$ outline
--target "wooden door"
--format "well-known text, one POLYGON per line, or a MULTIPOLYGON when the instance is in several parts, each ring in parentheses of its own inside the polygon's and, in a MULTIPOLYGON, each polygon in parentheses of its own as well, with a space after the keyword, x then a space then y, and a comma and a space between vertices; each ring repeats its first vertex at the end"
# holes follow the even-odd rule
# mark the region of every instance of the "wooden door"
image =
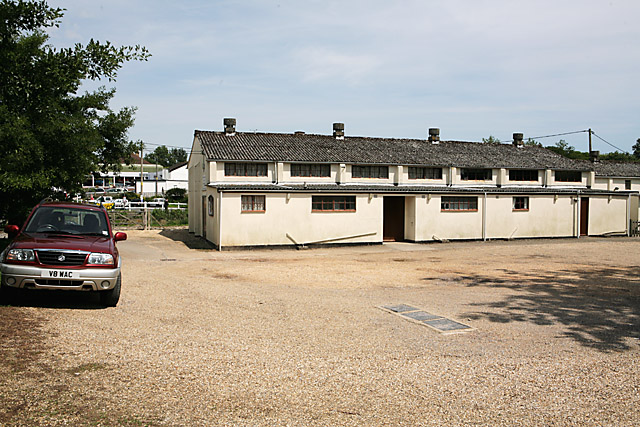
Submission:
POLYGON ((588 236, 588 229, 589 207, 589 198, 583 197, 580 200, 580 236, 588 236))
POLYGON ((383 202, 384 208, 383 217, 383 241, 400 241, 404 240, 405 201, 405 197, 389 196, 385 196, 383 202))

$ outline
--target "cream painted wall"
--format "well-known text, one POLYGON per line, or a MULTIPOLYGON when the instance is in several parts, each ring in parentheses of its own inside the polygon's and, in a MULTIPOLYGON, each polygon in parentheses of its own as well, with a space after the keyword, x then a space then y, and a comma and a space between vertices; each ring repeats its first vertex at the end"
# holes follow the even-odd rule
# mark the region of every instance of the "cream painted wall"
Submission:
POLYGON ((433 195, 429 197, 415 199, 415 240, 418 241, 432 241, 434 234, 437 238, 454 239, 482 239, 482 197, 478 197, 478 211, 462 212, 441 212, 441 195, 433 195))
POLYGON ((202 224, 202 214, 201 201, 204 184, 204 175, 206 168, 206 164, 198 138, 194 138, 194 140, 188 164, 189 174, 189 194, 188 205, 189 231, 201 237, 203 231, 202 224))
POLYGON ((628 197, 603 197, 597 197, 589 196, 589 220, 588 235, 600 235, 608 233, 626 233, 628 228, 627 209, 628 197))
POLYGON ((404 234, 404 238, 411 241, 416 241, 416 209, 417 203, 421 200, 421 196, 405 196, 405 209, 404 234))
POLYGON ((316 241, 369 233, 375 233, 375 235, 337 240, 333 243, 382 242, 383 197, 369 199, 368 195, 356 195, 356 212, 311 212, 311 194, 291 194, 288 201, 286 193, 277 193, 265 194, 266 211, 262 213, 241 213, 241 193, 221 193, 220 217, 222 233, 221 247, 234 246, 263 245, 290 245, 294 243, 286 236, 287 232, 297 243, 311 243, 316 241))
POLYGON ((559 196, 557 200, 551 195, 529 196, 529 211, 513 211, 513 195, 487 195, 486 226, 486 232, 487 238, 513 238, 536 237, 569 237, 575 235, 576 208, 573 198, 569 196, 559 196))

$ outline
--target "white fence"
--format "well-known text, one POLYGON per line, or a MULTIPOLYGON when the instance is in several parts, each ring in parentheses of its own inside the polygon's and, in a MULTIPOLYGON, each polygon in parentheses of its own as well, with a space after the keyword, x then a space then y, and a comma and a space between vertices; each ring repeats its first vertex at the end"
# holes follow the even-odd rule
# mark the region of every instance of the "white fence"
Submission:
MULTIPOLYGON (((128 201, 127 206, 114 206, 114 209, 137 210, 160 209, 164 209, 164 205, 160 203, 154 202, 140 202, 128 201)), ((187 203, 173 203, 169 202, 167 209, 170 210, 185 210, 187 207, 187 203)))

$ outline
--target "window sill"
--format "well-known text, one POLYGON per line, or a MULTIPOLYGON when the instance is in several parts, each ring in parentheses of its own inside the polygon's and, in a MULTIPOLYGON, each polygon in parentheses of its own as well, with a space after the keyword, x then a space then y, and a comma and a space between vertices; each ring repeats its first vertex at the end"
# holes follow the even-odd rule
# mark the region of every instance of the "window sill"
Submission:
POLYGON ((478 212, 478 209, 471 209, 455 210, 445 209, 441 209, 441 212, 478 212))
POLYGON ((512 212, 527 212, 530 210, 528 209, 512 209, 512 212))
POLYGON ((312 210, 312 213, 351 213, 356 212, 356 210, 312 210))
POLYGON ((242 210, 241 213, 266 213, 266 210, 242 210))

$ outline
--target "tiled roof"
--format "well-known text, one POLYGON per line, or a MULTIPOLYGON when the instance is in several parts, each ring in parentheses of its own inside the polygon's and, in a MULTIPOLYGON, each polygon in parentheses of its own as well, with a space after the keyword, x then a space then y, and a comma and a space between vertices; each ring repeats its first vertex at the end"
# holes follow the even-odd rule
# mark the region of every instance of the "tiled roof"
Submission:
POLYGON ((483 193, 516 194, 575 194, 578 190, 581 194, 594 195, 599 194, 603 195, 614 194, 637 194, 637 192, 619 191, 614 192, 597 189, 582 189, 562 187, 535 187, 531 186, 513 187, 470 187, 436 186, 400 185, 369 185, 347 184, 241 184, 229 184, 219 183, 209 185, 221 192, 296 192, 331 193, 367 193, 371 192, 380 193, 440 193, 447 194, 456 193, 479 194, 483 193))
POLYGON ((179 162, 169 167, 168 170, 171 172, 183 166, 187 165, 188 162, 186 161, 182 161, 184 162, 179 162))
POLYGON ((605 176, 628 177, 640 177, 640 162, 623 162, 601 161, 594 164, 595 171, 597 176, 605 176))
POLYGON ((541 147, 532 146, 518 147, 508 144, 492 144, 444 141, 435 145, 426 140, 364 137, 345 137, 339 140, 330 135, 265 133, 250 133, 238 132, 232 135, 227 135, 223 132, 203 131, 195 131, 195 135, 202 144, 204 153, 210 161, 266 161, 328 163, 347 163, 470 167, 475 168, 501 168, 587 170, 592 170, 591 163, 568 159, 541 147))

